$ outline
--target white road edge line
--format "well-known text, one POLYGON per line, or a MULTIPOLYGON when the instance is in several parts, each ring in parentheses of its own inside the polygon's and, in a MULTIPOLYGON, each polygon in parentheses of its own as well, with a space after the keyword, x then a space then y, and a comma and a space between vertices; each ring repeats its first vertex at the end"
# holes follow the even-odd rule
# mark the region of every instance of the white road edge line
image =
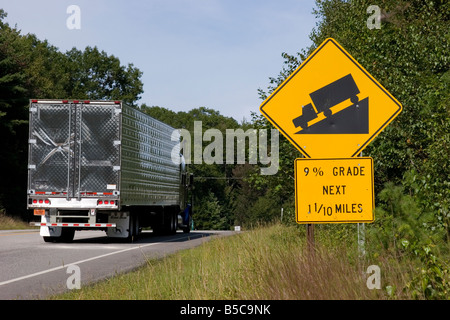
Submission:
MULTIPOLYGON (((5 281, 0 282, 0 286, 1 286, 26 279, 30 278, 51 272, 59 270, 66 268, 71 265, 76 265, 98 259, 117 254, 150 246, 167 242, 178 241, 181 239, 179 238, 174 239, 153 243, 148 244, 130 248, 128 248, 101 255, 86 259, 78 261, 61 266, 45 270, 35 273, 20 277, 5 281)), ((189 238, 188 236, 185 238, 189 238)), ((192 239, 192 234, 191 237, 192 239)))

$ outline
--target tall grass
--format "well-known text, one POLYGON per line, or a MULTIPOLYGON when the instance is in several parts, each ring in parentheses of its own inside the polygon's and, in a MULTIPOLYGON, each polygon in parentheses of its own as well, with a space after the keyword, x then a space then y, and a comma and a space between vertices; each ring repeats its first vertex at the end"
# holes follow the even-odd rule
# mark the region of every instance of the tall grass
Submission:
POLYGON ((4 212, 0 211, 0 230, 8 230, 27 229, 31 229, 36 227, 31 227, 26 223, 21 220, 6 215, 4 212))
POLYGON ((179 252, 171 256, 158 260, 149 260, 145 266, 131 273, 118 276, 102 282, 52 298, 59 299, 202 299, 266 299, 270 300, 287 299, 371 299, 408 298, 408 292, 394 289, 405 287, 408 272, 394 260, 386 259, 386 265, 380 265, 382 282, 382 289, 369 290, 366 284, 366 269, 369 263, 358 259, 354 247, 346 245, 323 246, 318 242, 314 256, 306 249, 304 228, 297 226, 286 226, 278 224, 241 233, 235 236, 215 239, 196 248, 179 252), (386 291, 386 286, 395 290, 386 291))

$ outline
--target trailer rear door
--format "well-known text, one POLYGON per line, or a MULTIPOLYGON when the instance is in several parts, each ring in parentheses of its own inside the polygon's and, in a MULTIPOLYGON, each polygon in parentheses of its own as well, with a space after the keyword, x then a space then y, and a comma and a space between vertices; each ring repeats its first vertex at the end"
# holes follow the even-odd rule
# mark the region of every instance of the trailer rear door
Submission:
POLYGON ((29 159, 29 175, 28 188, 30 194, 48 194, 70 198, 76 198, 118 194, 120 166, 120 105, 113 102, 99 102, 83 103, 46 101, 31 103, 30 108, 29 159))

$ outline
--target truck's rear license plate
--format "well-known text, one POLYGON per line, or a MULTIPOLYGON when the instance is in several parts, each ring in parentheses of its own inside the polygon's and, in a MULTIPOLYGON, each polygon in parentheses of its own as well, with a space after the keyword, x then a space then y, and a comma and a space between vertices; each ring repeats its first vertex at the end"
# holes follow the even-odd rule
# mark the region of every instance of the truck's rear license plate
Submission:
POLYGON ((34 209, 34 215, 45 215, 45 209, 34 209))

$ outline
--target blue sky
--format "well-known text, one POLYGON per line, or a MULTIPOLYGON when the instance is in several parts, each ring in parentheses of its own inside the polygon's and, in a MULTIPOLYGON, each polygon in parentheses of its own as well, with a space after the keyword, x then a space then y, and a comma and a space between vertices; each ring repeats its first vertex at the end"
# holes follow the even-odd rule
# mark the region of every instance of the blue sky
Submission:
POLYGON ((309 35, 316 23, 312 10, 315 5, 315 0, 120 0, 39 0, 0 0, 0 5, 8 14, 6 21, 12 26, 17 25, 23 34, 34 33, 41 40, 45 39, 64 52, 74 47, 82 50, 87 46, 95 46, 120 59, 122 65, 132 63, 143 72, 144 94, 139 102, 163 107, 176 111, 185 111, 202 106, 218 110, 222 114, 240 121, 245 117, 249 121, 251 111, 258 112, 261 102, 256 89, 268 87, 269 77, 277 76, 283 66, 282 51, 293 54, 311 45, 309 35), (70 15, 66 13, 67 7, 73 4, 80 7, 81 29, 67 29, 66 22, 70 15))

